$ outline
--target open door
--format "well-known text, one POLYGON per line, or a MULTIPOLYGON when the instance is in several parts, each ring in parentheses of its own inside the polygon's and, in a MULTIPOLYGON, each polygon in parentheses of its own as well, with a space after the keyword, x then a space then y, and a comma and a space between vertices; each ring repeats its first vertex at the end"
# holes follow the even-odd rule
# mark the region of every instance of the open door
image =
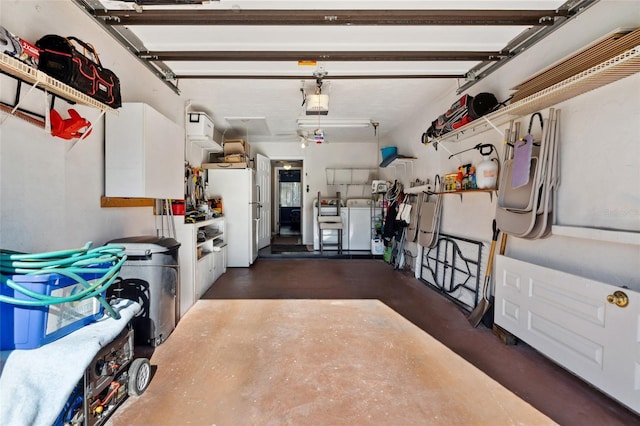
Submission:
POLYGON ((256 182, 258 189, 258 232, 258 250, 270 245, 271 239, 271 164, 269 158, 257 153, 255 158, 256 164, 256 182))
POLYGON ((283 236, 300 236, 301 232, 302 206, 301 169, 293 169, 277 168, 277 175, 278 225, 278 235, 283 236))
POLYGON ((302 240, 303 206, 302 202, 303 196, 302 184, 303 166, 303 160, 299 159, 273 160, 271 160, 272 178, 272 210, 271 214, 272 222, 272 246, 284 244, 283 239, 286 240, 286 245, 302 245, 302 240))

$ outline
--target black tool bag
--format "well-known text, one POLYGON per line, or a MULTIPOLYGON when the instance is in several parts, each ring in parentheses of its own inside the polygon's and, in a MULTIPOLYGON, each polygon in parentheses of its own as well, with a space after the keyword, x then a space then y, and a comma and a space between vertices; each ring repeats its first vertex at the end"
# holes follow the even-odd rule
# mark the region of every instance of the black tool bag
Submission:
POLYGON ((117 76, 111 71, 102 67, 95 49, 89 44, 75 37, 63 37, 56 35, 47 35, 36 41, 36 46, 41 50, 38 69, 54 78, 99 101, 114 108, 119 108, 121 104, 120 82, 117 76), (85 54, 76 49, 74 43, 82 47, 85 54))

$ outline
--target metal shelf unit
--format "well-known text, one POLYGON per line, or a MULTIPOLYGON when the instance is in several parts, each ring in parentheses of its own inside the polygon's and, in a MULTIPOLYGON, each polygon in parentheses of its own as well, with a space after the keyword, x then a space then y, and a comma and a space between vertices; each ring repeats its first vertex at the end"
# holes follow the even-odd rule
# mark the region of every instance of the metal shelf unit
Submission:
POLYGON ((376 247, 374 247, 375 241, 382 241, 384 221, 385 221, 386 209, 385 196, 386 192, 381 192, 373 191, 371 195, 371 203, 370 207, 371 219, 371 248, 372 254, 383 254, 376 252, 376 247))
POLYGON ((326 168, 326 181, 327 185, 369 185, 373 179, 375 179, 377 175, 377 169, 373 168, 326 168))

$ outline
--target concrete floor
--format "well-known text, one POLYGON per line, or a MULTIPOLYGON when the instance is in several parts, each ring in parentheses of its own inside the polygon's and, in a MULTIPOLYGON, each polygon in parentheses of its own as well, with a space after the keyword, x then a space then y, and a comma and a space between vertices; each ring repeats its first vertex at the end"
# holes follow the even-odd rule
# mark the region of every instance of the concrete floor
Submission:
POLYGON ((506 346, 486 327, 473 328, 457 306, 411 276, 395 270, 380 260, 348 259, 260 259, 250 268, 230 268, 180 322, 173 335, 150 356, 156 370, 150 387, 141 398, 130 398, 114 413, 109 425, 183 424, 210 425, 279 424, 373 424, 396 425, 423 424, 548 424, 553 421, 565 425, 621 425, 640 424, 639 417, 551 362, 526 345, 506 346))

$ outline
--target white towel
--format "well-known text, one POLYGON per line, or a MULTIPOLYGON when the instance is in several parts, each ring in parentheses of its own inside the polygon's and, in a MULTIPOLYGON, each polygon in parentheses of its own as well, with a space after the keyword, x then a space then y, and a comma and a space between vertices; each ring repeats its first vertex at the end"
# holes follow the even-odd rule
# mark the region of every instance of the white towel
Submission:
POLYGON ((118 320, 108 317, 103 318, 53 342, 36 349, 5 351, 0 352, 0 424, 17 426, 26 425, 52 425, 58 417, 75 386, 83 376, 84 372, 100 349, 117 337, 141 307, 137 302, 122 299, 113 307, 122 317, 118 320))
POLYGON ((409 203, 405 202, 404 202, 399 205, 398 211, 396 216, 396 220, 401 221, 403 221, 408 224, 410 221, 411 211, 412 207, 409 203))

